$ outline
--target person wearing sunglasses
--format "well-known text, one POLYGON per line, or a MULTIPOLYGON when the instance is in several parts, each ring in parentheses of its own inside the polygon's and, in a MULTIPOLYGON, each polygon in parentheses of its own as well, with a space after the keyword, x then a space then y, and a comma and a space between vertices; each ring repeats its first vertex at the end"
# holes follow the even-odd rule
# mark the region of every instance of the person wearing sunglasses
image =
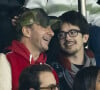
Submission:
POLYGON ((59 87, 58 83, 56 83, 56 81, 55 77, 53 73, 53 69, 49 66, 51 65, 45 64, 35 64, 37 65, 33 65, 28 67, 23 70, 20 76, 19 83, 19 90, 60 90, 59 87))
POLYGON ((50 60, 53 60, 49 62, 54 68, 58 74, 60 81, 59 79, 60 83, 60 86, 61 90, 71 90, 73 82, 75 76, 78 71, 85 67, 94 66, 96 65, 95 59, 93 54, 90 50, 89 51, 86 47, 88 41, 89 35, 88 33, 89 27, 88 23, 84 16, 79 12, 73 10, 71 11, 66 12, 59 17, 61 21, 60 25, 59 32, 58 31, 56 35, 55 33, 57 40, 56 38, 56 43, 58 40, 58 45, 57 43, 55 47, 56 49, 56 50, 53 49, 54 52, 55 50, 54 54, 52 52, 52 56, 53 55, 55 55, 51 57, 52 59, 50 60))
POLYGON ((36 64, 42 64, 46 63, 47 57, 46 53, 45 53, 49 48, 49 44, 51 40, 51 39, 54 35, 54 33, 52 29, 51 28, 51 24, 50 20, 48 16, 43 9, 40 8, 28 9, 25 8, 25 11, 22 12, 17 21, 16 30, 16 39, 13 40, 11 45, 8 47, 7 47, 5 51, 8 51, 5 53, 0 53, 0 90, 18 90, 19 85, 18 80, 19 80, 19 76, 21 72, 25 67, 36 64), (5 86, 6 84, 6 88, 5 86))

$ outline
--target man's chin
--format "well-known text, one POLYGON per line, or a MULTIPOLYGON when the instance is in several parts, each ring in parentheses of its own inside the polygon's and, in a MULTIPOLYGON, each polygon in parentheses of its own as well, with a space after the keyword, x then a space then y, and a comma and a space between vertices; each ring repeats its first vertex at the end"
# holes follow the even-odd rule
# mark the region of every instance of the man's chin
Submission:
POLYGON ((48 46, 46 49, 46 47, 42 49, 42 52, 44 52, 48 51, 48 46))
POLYGON ((77 52, 75 51, 71 51, 65 50, 61 50, 61 52, 65 55, 71 56, 75 54, 77 52))

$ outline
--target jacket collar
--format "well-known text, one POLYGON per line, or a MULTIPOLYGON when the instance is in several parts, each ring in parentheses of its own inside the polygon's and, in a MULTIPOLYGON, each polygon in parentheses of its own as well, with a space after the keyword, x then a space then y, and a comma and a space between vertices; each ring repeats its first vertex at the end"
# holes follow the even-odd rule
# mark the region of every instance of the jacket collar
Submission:
POLYGON ((40 63, 45 63, 47 58, 45 53, 41 53, 36 61, 36 62, 34 60, 31 53, 29 51, 25 46, 24 44, 16 40, 13 40, 12 43, 12 45, 7 48, 9 50, 16 53, 17 54, 21 55, 22 56, 29 61, 31 60, 29 59, 33 59, 31 61, 33 60, 33 63, 37 63, 37 64, 40 63))

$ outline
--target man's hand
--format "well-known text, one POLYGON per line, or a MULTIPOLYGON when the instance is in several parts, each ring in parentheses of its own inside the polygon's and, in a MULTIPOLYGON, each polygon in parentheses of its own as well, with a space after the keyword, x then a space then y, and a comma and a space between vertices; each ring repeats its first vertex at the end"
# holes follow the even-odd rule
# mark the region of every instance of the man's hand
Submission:
POLYGON ((17 21, 19 17, 18 16, 14 16, 13 20, 12 18, 11 21, 13 26, 16 26, 17 21))

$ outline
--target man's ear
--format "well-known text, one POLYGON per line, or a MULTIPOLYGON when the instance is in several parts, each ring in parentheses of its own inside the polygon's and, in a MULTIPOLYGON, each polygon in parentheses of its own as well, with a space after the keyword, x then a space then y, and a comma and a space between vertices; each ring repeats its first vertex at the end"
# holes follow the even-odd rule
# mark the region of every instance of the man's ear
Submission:
POLYGON ((31 31, 29 27, 24 26, 22 29, 22 32, 25 37, 30 37, 31 33, 31 31))
POLYGON ((86 43, 87 43, 89 36, 88 34, 84 34, 83 37, 83 42, 86 43))
POLYGON ((33 88, 29 88, 29 90, 36 90, 33 88))

